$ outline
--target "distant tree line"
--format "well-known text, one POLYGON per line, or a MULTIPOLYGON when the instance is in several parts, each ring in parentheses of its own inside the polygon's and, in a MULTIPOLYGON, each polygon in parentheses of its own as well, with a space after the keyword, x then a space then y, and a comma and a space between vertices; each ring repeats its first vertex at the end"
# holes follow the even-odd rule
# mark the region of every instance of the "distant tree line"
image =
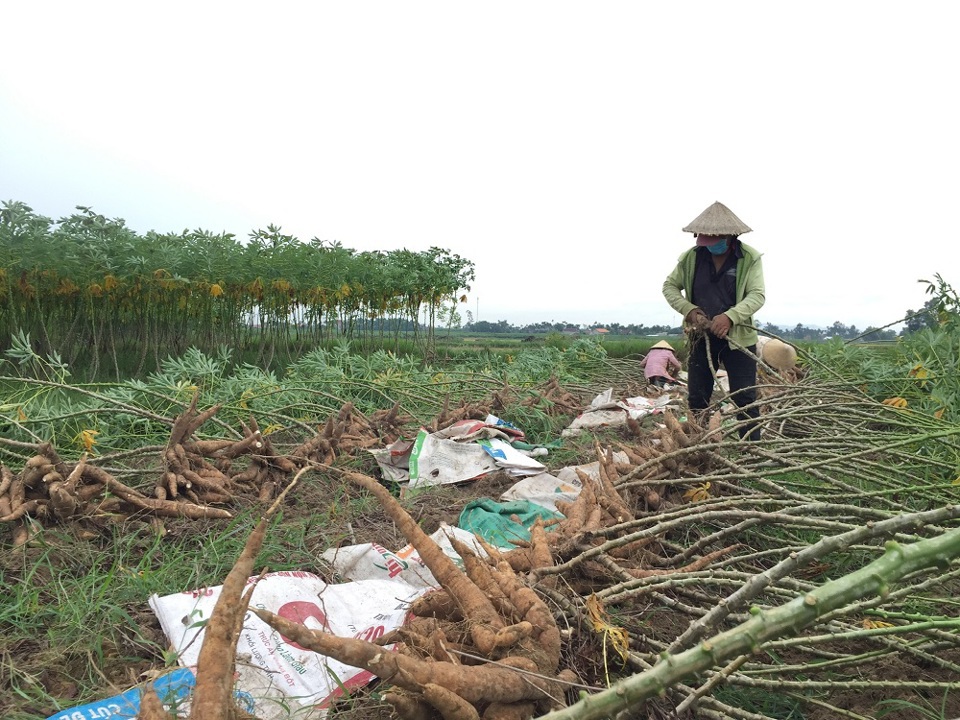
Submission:
POLYGON ((806 340, 804 341, 837 339, 844 340, 861 340, 865 342, 891 340, 897 337, 896 331, 889 329, 879 329, 869 325, 864 331, 859 329, 854 325, 847 326, 837 321, 827 328, 809 327, 799 323, 792 328, 783 328, 771 323, 761 324, 760 329, 771 335, 791 340, 806 340))
POLYGON ((463 330, 476 333, 535 334, 564 333, 570 334, 606 332, 611 335, 663 335, 678 334, 682 332, 679 326, 673 327, 665 325, 646 326, 642 324, 622 325, 618 323, 581 325, 564 321, 558 322, 543 322, 521 325, 513 325, 504 320, 500 320, 496 322, 484 321, 469 321, 463 326, 463 330))
MULTIPOLYGON (((938 327, 938 299, 932 296, 919 311, 907 310, 904 316, 903 327, 898 331, 886 327, 880 328, 869 326, 862 330, 853 325, 846 325, 838 320, 826 328, 806 326, 800 323, 793 327, 783 327, 770 323, 759 323, 758 328, 765 333, 786 339, 809 341, 837 339, 846 341, 855 340, 866 342, 893 340, 899 336, 906 336, 926 328, 938 327)), ((532 334, 564 333, 569 334, 604 334, 616 336, 649 336, 678 335, 683 332, 680 326, 611 323, 607 324, 594 323, 586 325, 565 322, 541 322, 515 326, 502 319, 496 322, 484 321, 473 321, 471 313, 467 311, 467 321, 462 330, 475 333, 532 334)))

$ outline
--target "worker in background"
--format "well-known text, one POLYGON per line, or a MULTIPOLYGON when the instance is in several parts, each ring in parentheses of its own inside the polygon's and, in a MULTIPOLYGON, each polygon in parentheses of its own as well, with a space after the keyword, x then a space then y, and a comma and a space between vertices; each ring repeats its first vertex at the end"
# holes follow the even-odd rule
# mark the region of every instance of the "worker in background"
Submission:
POLYGON ((674 352, 673 347, 666 341, 659 341, 651 347, 647 354, 640 363, 640 367, 644 368, 645 377, 648 382, 662 389, 667 383, 678 383, 677 379, 670 374, 670 369, 675 368, 678 372, 682 367, 674 352))

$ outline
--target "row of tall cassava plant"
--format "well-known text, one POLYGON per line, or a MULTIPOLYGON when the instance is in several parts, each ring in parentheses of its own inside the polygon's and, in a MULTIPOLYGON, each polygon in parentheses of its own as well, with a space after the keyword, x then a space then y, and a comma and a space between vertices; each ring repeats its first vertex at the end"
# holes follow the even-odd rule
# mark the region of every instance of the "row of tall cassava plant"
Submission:
POLYGON ((18 331, 32 338, 41 354, 56 352, 72 367, 86 366, 89 376, 120 375, 120 357, 136 359, 124 372, 136 374, 158 368, 162 358, 192 346, 209 352, 224 344, 241 350, 256 348, 255 362, 269 364, 279 352, 291 357, 335 337, 372 345, 398 341, 402 330, 424 349, 432 347, 437 315, 464 298, 475 275, 472 262, 441 248, 360 252, 318 239, 303 242, 273 226, 252 232, 246 242, 228 233, 215 234, 202 230, 139 235, 119 219, 109 219, 84 207, 57 222, 38 214, 22 202, 6 201, 0 209, 0 343, 18 331))

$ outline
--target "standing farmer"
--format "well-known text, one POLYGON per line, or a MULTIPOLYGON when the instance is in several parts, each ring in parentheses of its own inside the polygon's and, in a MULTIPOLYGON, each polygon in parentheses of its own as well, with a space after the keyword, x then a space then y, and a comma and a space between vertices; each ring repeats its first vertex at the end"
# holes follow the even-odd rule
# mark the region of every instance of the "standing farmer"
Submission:
MULTIPOLYGON (((715 202, 682 230, 695 234, 695 246, 685 251, 663 285, 663 295, 672 308, 683 315, 687 326, 694 330, 690 334, 690 355, 688 363, 688 403, 694 416, 702 416, 709 404, 714 386, 714 371, 722 366, 727 372, 732 399, 740 409, 755 402, 757 374, 755 355, 757 339, 753 316, 765 303, 765 290, 760 252, 740 241, 739 236, 752 230, 722 203, 715 202)), ((760 430, 755 422, 741 427, 740 436, 752 440, 759 440, 760 430)), ((759 418, 759 409, 755 407, 737 414, 740 421, 759 418)))

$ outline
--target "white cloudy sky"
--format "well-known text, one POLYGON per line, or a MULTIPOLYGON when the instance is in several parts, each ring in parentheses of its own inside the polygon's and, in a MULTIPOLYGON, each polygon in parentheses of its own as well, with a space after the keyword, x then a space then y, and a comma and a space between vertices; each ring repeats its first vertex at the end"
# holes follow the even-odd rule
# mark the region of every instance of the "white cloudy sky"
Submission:
POLYGON ((272 223, 303 239, 337 240, 355 250, 444 247, 474 261, 477 275, 467 306, 481 320, 678 324, 659 291, 664 277, 692 238, 680 229, 716 199, 726 204, 755 230, 744 238, 764 253, 768 301, 758 321, 782 324, 880 326, 894 321, 926 300, 921 280, 938 274, 960 286, 960 238, 949 222, 960 199, 957 106, 960 4, 950 1, 675 2, 520 0, 482 2, 50 2, 5 3, 0 48, 0 200, 19 200, 56 219, 82 204, 139 231, 224 230, 241 236, 272 223))

